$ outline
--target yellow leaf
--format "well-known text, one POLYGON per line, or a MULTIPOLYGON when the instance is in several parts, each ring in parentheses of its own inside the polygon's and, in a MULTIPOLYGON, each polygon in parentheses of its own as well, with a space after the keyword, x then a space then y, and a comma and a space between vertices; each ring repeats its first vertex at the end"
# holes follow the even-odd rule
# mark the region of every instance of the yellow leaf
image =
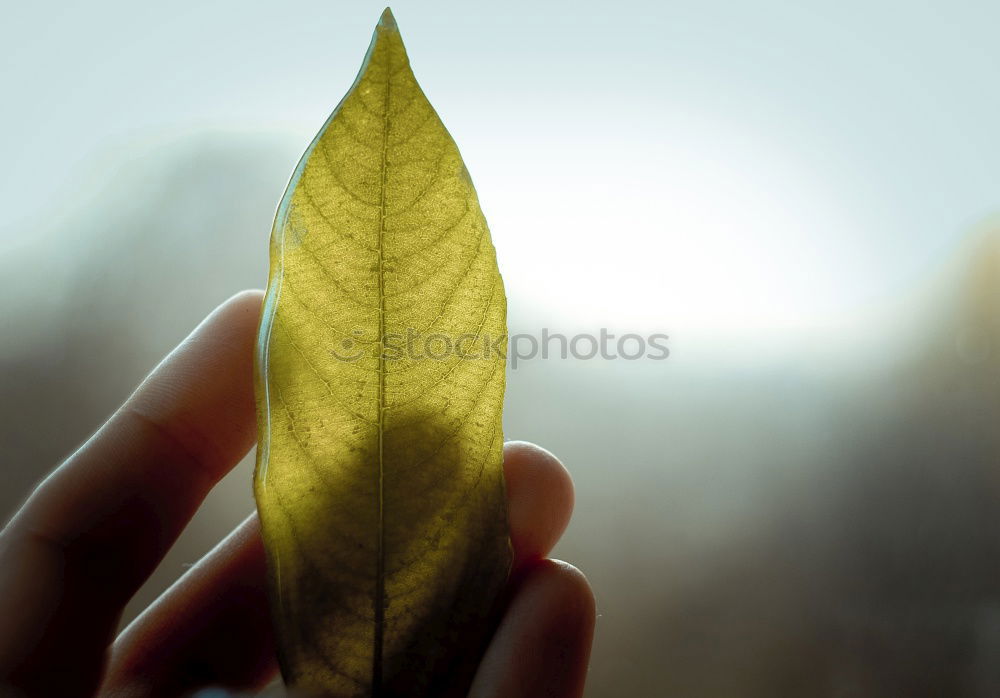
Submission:
POLYGON ((496 621, 497 603, 511 565, 503 475, 501 415, 504 389, 506 301, 491 239, 472 183, 455 144, 415 80, 395 21, 387 8, 379 23, 357 79, 302 157, 278 209, 271 237, 271 271, 259 333, 256 367, 259 442, 255 492, 269 564, 269 581, 283 677, 290 686, 307 691, 339 696, 406 696, 462 694, 496 621))

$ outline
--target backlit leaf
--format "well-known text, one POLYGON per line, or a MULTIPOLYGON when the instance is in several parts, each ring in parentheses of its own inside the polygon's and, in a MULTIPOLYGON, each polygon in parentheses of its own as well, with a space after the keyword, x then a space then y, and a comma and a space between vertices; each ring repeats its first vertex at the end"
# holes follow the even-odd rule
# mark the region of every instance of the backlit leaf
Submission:
POLYGON ((511 564, 502 465, 502 428, 506 300, 488 228, 458 149, 415 80, 394 19, 387 9, 378 25, 358 78, 303 156, 279 206, 271 238, 271 270, 260 328, 256 365, 259 441, 255 493, 268 557, 271 595, 283 675, 290 686, 324 695, 357 696, 458 695, 464 691, 495 622, 498 598, 511 564))

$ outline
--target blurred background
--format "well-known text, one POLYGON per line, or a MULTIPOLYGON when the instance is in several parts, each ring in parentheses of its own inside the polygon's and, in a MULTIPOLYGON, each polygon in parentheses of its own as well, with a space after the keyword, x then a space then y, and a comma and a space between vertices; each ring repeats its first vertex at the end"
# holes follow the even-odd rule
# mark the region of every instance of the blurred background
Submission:
MULTIPOLYGON (((575 519, 555 554, 584 569, 596 589, 599 615, 588 696, 995 696, 1000 694, 1000 156, 1000 48, 996 2, 746 1, 475 3, 399 1, 393 5, 417 77, 461 148, 491 227, 509 296, 510 332, 665 333, 671 353, 667 361, 533 359, 509 372, 505 435, 539 442, 563 458, 578 486, 575 519)), ((383 5, 373 3, 189 1, 156 4, 98 1, 12 4, 0 25, 0 285, 0 439, 3 461, 0 513, 8 517, 47 470, 71 452, 123 401, 139 380, 216 305, 238 290, 266 284, 268 236, 275 206, 301 153, 354 78, 383 5)), ((253 509, 249 457, 218 488, 125 615, 129 620, 253 509)))

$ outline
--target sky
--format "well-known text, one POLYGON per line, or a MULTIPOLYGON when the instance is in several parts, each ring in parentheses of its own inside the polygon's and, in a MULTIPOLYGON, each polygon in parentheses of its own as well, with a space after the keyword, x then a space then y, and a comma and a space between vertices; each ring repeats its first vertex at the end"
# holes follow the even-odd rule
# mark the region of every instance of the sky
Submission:
MULTIPOLYGON (((816 2, 687 0, 670 2, 402 2, 392 5, 418 79, 454 136, 477 185, 513 303, 532 303, 576 325, 655 330, 707 327, 731 329, 824 325, 913 287, 974 225, 1000 209, 1000 92, 995 88, 1000 51, 995 35, 1000 9, 996 2, 816 2)), ((111 187, 122 162, 192 133, 219 132, 281 139, 302 151, 354 78, 383 5, 366 2, 177 2, 152 4, 99 0, 85 3, 18 3, 5 9, 0 32, 0 88, 6 106, 0 119, 0 255, 46 233, 94 189, 111 187)))

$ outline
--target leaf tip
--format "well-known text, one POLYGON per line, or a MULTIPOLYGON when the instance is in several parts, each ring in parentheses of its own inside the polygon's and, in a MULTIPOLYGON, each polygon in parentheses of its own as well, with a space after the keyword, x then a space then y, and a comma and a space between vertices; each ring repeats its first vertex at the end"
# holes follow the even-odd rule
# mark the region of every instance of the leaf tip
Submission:
POLYGON ((378 28, 389 31, 395 31, 399 29, 391 9, 387 6, 383 11, 378 22, 378 28))

